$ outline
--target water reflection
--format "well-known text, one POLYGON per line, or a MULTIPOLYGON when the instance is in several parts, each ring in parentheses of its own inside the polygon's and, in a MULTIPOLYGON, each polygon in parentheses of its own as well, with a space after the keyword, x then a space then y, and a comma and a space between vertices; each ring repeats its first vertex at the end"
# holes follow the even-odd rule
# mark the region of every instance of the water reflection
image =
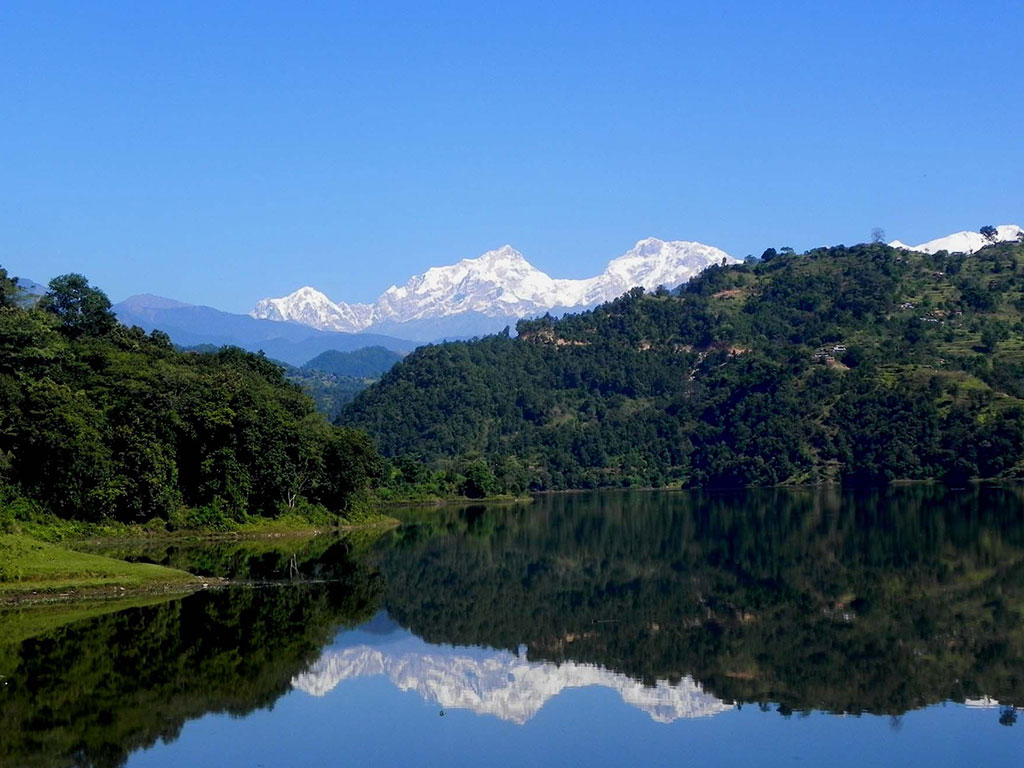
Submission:
POLYGON ((750 493, 739 496, 692 496, 688 494, 607 494, 545 498, 531 511, 469 509, 397 532, 392 546, 381 552, 379 564, 387 582, 387 608, 397 621, 428 641, 513 649, 525 643, 531 658, 596 664, 648 682, 693 677, 722 701, 779 702, 785 711, 816 709, 842 713, 898 714, 933 702, 990 696, 1012 706, 1024 704, 1024 567, 1024 513, 1020 488, 986 488, 955 495, 940 488, 914 487, 850 496, 831 490, 750 493))
POLYGON ((390 624, 393 630, 385 634, 356 631, 343 634, 309 670, 293 678, 292 686, 313 696, 323 697, 346 681, 369 676, 385 675, 400 691, 413 691, 425 700, 440 706, 442 710, 465 709, 522 725, 535 716, 548 701, 568 689, 596 686, 616 691, 624 703, 644 711, 656 722, 666 723, 683 718, 707 717, 732 708, 705 692, 688 676, 675 684, 663 680, 649 687, 630 677, 590 664, 538 662, 529 661, 524 652, 495 651, 490 649, 431 645, 401 628, 382 613, 373 623, 378 626, 390 624))
MULTIPOLYGON (((238 717, 271 705, 290 690, 291 678, 313 663, 339 626, 352 626, 370 619, 379 601, 379 582, 370 578, 352 585, 284 585, 274 588, 243 587, 199 594, 157 605, 133 608, 60 627, 23 641, 13 649, 0 642, 0 735, 0 766, 121 766, 133 750, 176 739, 184 722, 211 712, 224 712, 238 717)), ((0 614, 0 635, 21 622, 32 621, 35 608, 0 614)))
POLYGON ((308 540, 118 547, 118 556, 170 564, 252 585, 84 618, 80 608, 65 619, 33 610, 0 612, 0 765, 121 765, 134 750, 178 737, 184 721, 215 711, 241 716, 272 705, 294 688, 297 696, 340 695, 371 675, 447 710, 463 709, 525 724, 567 690, 605 688, 658 723, 715 714, 748 702, 780 712, 874 713, 895 716, 945 700, 990 706, 993 721, 1012 726, 1024 701, 1024 502, 1020 488, 981 488, 958 494, 929 486, 853 495, 827 489, 712 495, 633 493, 551 496, 522 507, 407 510, 410 523, 376 540, 330 537, 308 540))

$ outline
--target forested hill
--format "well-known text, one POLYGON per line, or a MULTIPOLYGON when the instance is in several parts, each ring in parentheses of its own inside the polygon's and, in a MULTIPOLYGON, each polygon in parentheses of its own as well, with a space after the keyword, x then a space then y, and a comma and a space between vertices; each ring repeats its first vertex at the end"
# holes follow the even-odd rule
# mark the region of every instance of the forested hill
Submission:
POLYGON ((443 464, 450 457, 479 454, 490 473, 484 480, 495 490, 547 489, 634 485, 738 486, 837 480, 868 483, 905 479, 1019 476, 1024 468, 1024 244, 1000 244, 970 255, 941 253, 929 255, 875 245, 820 249, 803 254, 766 252, 760 261, 709 269, 676 292, 633 293, 580 315, 519 322, 517 339, 506 334, 418 349, 362 394, 346 409, 343 422, 368 429, 385 455, 416 456, 443 464))
POLYGON ((228 347, 206 355, 176 350, 165 333, 125 327, 113 316, 108 298, 78 274, 55 278, 40 301, 28 305, 14 282, 0 268, 0 532, 19 514, 51 513, 66 518, 193 527, 226 525, 254 515, 274 516, 283 511, 322 515, 346 512, 357 495, 372 484, 382 471, 381 460, 364 433, 330 425, 299 387, 287 381, 281 367, 262 356, 228 347))

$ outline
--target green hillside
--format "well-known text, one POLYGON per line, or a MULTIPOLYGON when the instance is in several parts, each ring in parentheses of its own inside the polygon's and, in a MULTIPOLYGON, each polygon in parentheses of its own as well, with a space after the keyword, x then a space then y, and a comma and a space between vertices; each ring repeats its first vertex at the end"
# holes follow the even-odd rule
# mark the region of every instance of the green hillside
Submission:
POLYGON ((0 268, 0 533, 21 520, 48 515, 93 522, 154 523, 159 527, 227 527, 253 516, 273 517, 283 512, 301 512, 325 518, 346 511, 381 470, 380 459, 364 434, 329 424, 299 387, 287 380, 281 367, 262 356, 228 347, 206 355, 175 350, 166 334, 121 326, 111 312, 108 298, 79 275, 67 275, 51 280, 48 293, 34 306, 26 307, 15 285, 0 268))
POLYGON ((333 422, 338 417, 346 405, 354 399, 356 395, 402 359, 402 355, 379 346, 372 346, 348 352, 330 350, 318 355, 300 368, 286 366, 286 377, 296 383, 313 398, 317 408, 333 422))
POLYGON ((402 359, 402 355, 380 346, 371 346, 348 352, 329 350, 324 352, 312 359, 303 366, 304 369, 360 379, 377 378, 402 359))
POLYGON ((501 336, 421 348, 398 364, 348 406, 342 421, 369 430, 386 456, 418 456, 441 466, 452 459, 479 456, 493 476, 493 489, 507 490, 643 485, 727 486, 832 481, 874 483, 900 479, 1006 477, 1024 474, 1024 244, 1000 244, 971 255, 940 253, 932 256, 874 245, 820 249, 803 254, 766 252, 760 261, 710 269, 675 293, 636 291, 583 314, 519 322, 518 337, 501 336))

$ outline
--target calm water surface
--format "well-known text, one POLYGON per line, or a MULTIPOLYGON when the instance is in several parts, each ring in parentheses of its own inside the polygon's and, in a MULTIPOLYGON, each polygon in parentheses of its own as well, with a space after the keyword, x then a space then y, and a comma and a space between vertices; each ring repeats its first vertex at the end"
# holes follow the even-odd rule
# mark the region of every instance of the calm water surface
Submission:
POLYGON ((405 511, 406 525, 385 535, 190 546, 122 547, 111 554, 230 577, 238 586, 172 600, 57 609, 27 609, 0 613, 0 766, 638 765, 1021 765, 1024 759, 1024 607, 1024 492, 1018 488, 984 488, 958 493, 916 486, 858 495, 830 489, 719 495, 612 493, 547 497, 526 506, 405 511))

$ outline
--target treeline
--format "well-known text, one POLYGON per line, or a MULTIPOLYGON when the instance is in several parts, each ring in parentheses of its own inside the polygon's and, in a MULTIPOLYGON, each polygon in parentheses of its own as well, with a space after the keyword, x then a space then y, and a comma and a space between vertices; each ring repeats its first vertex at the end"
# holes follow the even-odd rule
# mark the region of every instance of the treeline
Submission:
POLYGON ((921 254, 874 245, 820 249, 803 254, 769 252, 744 264, 711 268, 675 292, 635 290, 613 302, 581 314, 519 322, 518 334, 419 348, 356 398, 343 414, 341 422, 370 431, 385 456, 423 460, 439 471, 453 461, 483 462, 482 483, 495 491, 632 486, 724 487, 834 481, 872 485, 898 479, 945 478, 959 485, 971 477, 1017 477, 1024 471, 1024 245, 1002 243, 973 254, 921 254))
POLYGON ((46 512, 64 518, 191 527, 225 525, 254 516, 271 517, 288 510, 316 517, 348 513, 385 470, 368 437, 358 430, 334 426, 315 410, 312 400, 285 377, 281 367, 261 356, 231 347, 204 355, 175 350, 166 334, 118 324, 106 296, 78 274, 54 278, 42 299, 30 303, 0 268, 0 517, 46 512))

